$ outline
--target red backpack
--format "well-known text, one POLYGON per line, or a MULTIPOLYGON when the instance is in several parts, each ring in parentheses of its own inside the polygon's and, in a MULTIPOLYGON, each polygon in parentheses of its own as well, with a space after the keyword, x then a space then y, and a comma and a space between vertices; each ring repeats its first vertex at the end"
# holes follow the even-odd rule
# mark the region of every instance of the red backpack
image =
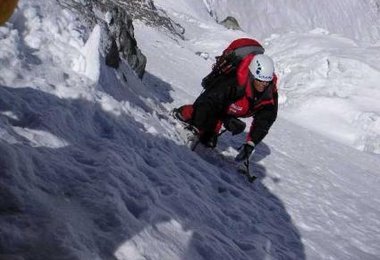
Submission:
POLYGON ((263 54, 265 50, 260 43, 253 39, 247 38, 240 38, 235 40, 223 51, 222 55, 216 57, 216 61, 212 68, 212 70, 202 81, 202 86, 204 89, 208 89, 212 87, 223 77, 227 77, 236 75, 239 85, 244 86, 246 82, 248 75, 248 67, 255 54, 263 54))

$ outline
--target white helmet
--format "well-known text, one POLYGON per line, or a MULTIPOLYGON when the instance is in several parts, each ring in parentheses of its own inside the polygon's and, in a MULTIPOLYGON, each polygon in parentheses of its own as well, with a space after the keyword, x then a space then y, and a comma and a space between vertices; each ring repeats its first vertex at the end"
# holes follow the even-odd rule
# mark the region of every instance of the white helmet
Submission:
POLYGON ((274 68, 274 63, 272 59, 268 56, 264 54, 259 54, 255 55, 249 66, 249 68, 255 79, 257 79, 261 81, 271 81, 273 80, 274 68))

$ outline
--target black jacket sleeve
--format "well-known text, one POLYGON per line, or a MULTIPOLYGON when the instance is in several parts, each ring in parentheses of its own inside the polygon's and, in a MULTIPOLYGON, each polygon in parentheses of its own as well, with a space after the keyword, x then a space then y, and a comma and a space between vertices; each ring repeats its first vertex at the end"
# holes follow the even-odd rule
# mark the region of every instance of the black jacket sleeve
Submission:
POLYGON ((274 104, 272 105, 268 105, 264 107, 260 110, 255 113, 249 133, 247 139, 247 141, 251 141, 256 145, 262 141, 263 139, 267 134, 270 128, 276 119, 277 118, 278 104, 278 94, 276 91, 273 95, 274 104))

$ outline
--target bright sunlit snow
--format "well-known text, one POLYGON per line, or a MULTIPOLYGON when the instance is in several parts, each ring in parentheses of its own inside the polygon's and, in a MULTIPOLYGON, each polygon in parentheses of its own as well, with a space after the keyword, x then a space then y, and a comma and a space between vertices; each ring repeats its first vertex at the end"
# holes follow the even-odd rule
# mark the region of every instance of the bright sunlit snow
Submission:
POLYGON ((220 259, 379 259, 380 255, 380 176, 380 88, 380 46, 378 1, 311 1, 297 5, 295 1, 268 1, 261 5, 256 1, 158 0, 154 3, 185 29, 184 40, 158 28, 149 27, 140 21, 134 21, 136 42, 148 60, 145 76, 141 82, 125 62, 116 70, 106 66, 100 48, 103 32, 100 25, 88 29, 77 14, 64 9, 54 1, 20 0, 18 9, 0 32, 0 259, 220 259), (201 91, 200 81, 210 70, 216 56, 235 38, 250 37, 259 39, 274 60, 279 78, 280 105, 279 117, 268 135, 257 148, 253 157, 251 169, 259 178, 252 185, 237 173, 233 158, 246 136, 223 134, 215 151, 200 148, 194 153, 183 142, 179 125, 167 115, 172 108, 194 101, 201 91), (224 19, 223 15, 235 15, 244 31, 231 31, 217 24, 213 18, 224 19))

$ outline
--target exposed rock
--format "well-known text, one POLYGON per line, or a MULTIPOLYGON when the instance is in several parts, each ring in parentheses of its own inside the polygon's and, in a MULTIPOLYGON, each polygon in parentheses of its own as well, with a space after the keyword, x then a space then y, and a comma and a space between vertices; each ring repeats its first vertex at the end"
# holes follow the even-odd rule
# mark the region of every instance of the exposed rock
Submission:
POLYGON ((221 22, 219 23, 224 26, 228 29, 235 30, 241 30, 240 26, 236 18, 232 17, 233 16, 229 16, 221 22))
POLYGON ((97 24, 101 25, 103 32, 104 32, 102 40, 102 51, 106 59, 106 64, 114 68, 118 68, 119 64, 121 58, 125 59, 131 67, 137 74, 141 78, 145 72, 146 58, 141 52, 134 37, 134 31, 132 23, 132 18, 125 5, 116 1, 108 0, 94 1, 82 0, 78 1, 72 0, 57 0, 62 6, 70 9, 82 15, 85 22, 91 27, 95 26, 97 24))
POLYGON ((165 11, 159 9, 155 7, 153 0, 120 0, 119 2, 126 6, 133 20, 137 19, 143 21, 144 23, 153 27, 157 27, 163 29, 165 29, 171 33, 183 39, 184 39, 183 35, 185 30, 180 24, 176 23, 169 18, 165 11))
POLYGON ((209 53, 205 52, 203 52, 197 51, 195 54, 201 57, 206 60, 208 60, 210 57, 209 53))
POLYGON ((105 34, 102 45, 106 64, 114 68, 119 68, 120 58, 124 58, 141 79, 145 71, 146 58, 141 52, 134 37, 134 32, 132 20, 137 19, 142 21, 148 25, 166 30, 172 34, 183 39, 184 28, 170 19, 164 11, 156 8, 152 0, 101 0, 97 1, 85 0, 56 0, 63 6, 79 13, 90 26, 94 26, 96 24, 100 24, 105 34))

